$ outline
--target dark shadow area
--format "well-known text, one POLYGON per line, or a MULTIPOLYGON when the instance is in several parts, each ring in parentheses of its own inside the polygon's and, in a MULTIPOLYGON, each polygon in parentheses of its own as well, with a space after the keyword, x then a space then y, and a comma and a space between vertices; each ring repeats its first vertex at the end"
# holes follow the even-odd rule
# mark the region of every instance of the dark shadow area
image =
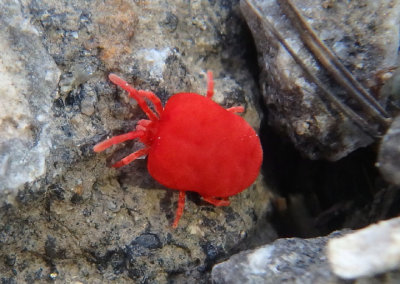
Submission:
MULTIPOLYGON (((280 237, 314 237, 326 235, 333 231, 345 228, 355 229, 363 227, 375 222, 400 215, 400 190, 386 183, 375 166, 379 142, 368 147, 357 150, 337 162, 322 161, 313 161, 303 157, 294 147, 291 141, 281 132, 268 126, 268 111, 260 92, 259 103, 260 109, 264 116, 260 130, 260 137, 264 152, 263 173, 269 187, 274 189, 277 197, 273 201, 274 209, 272 215, 267 217, 272 223, 280 237)), ((247 26, 243 29, 241 46, 245 47, 243 55, 246 61, 246 66, 253 76, 255 81, 260 84, 259 77, 260 71, 257 60, 257 50, 250 31, 247 26)))
POLYGON ((345 228, 355 229, 363 227, 380 220, 398 216, 400 212, 400 208, 396 205, 400 200, 399 191, 384 182, 375 166, 377 145, 357 150, 346 157, 336 162, 320 161, 313 161, 302 157, 289 141, 272 129, 264 122, 260 131, 260 135, 264 150, 264 160, 263 171, 267 180, 272 182, 276 189, 278 197, 274 200, 274 212, 271 219, 280 237, 315 237, 328 234, 333 231, 345 228))

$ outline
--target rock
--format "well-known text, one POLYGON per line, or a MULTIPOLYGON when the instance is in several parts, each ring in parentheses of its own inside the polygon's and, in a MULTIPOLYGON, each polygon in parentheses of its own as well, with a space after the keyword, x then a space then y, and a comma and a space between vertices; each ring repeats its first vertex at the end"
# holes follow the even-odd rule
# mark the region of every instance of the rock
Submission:
POLYGON ((133 243, 146 248, 149 249, 154 249, 159 248, 161 247, 161 243, 157 235, 153 234, 145 234, 138 236, 134 241, 133 243))
POLYGON ((342 237, 330 240, 327 247, 327 254, 331 268, 336 275, 342 278, 349 279, 354 279, 368 277, 398 269, 400 265, 400 218, 395 218, 387 221, 383 221, 360 230, 353 232, 342 237))
POLYGON ((356 231, 343 230, 332 233, 328 236, 308 239, 291 238, 285 239, 278 239, 271 244, 265 245, 254 250, 244 251, 232 256, 226 261, 215 265, 212 270, 212 283, 328 283, 348 283, 349 279, 357 283, 373 284, 378 283, 398 283, 400 279, 399 260, 399 231, 400 219, 396 218, 356 231))
POLYGON ((28 15, 24 14, 20 2, 10 1, 1 1, 0 6, 0 46, 1 50, 0 57, 0 183, 0 194, 4 194, 17 188, 27 182, 32 182, 46 173, 45 161, 52 145, 52 120, 51 103, 56 91, 60 71, 42 43, 39 30, 30 23, 28 15))
MULTIPOLYGON (((259 8, 262 14, 282 35, 314 75, 327 85, 342 101, 359 111, 359 104, 352 103, 345 91, 328 75, 303 44, 295 28, 285 15, 277 1, 242 0, 241 8, 254 37, 258 52, 259 64, 261 69, 260 80, 261 89, 269 113, 268 118, 269 124, 283 132, 289 137, 297 149, 310 159, 326 159, 334 161, 344 157, 356 149, 371 144, 374 140, 357 126, 323 95, 318 87, 310 81, 286 50, 262 25, 255 11, 246 3, 249 1, 259 8)), ((357 2, 293 0, 292 1, 321 40, 330 48, 361 84, 374 90, 375 85, 370 86, 370 83, 375 81, 377 74, 396 65, 398 61, 399 35, 399 22, 400 0, 366 1, 361 5, 357 2)), ((374 93, 384 106, 388 99, 374 93)), ((359 112, 366 120, 371 119, 367 113, 359 112)))
MULTIPOLYGON (((7 104, 0 103, 0 108, 14 113, 6 112, 13 137, 5 136, 7 129, 0 128, 0 143, 7 137, 8 146, 0 148, 0 159, 16 165, 1 172, 0 183, 14 186, 14 190, 0 192, 0 274, 3 282, 12 283, 56 281, 61 282, 163 282, 171 281, 206 282, 212 265, 250 239, 259 226, 270 229, 262 236, 267 242, 277 236, 264 217, 271 209, 270 200, 272 195, 262 176, 247 190, 231 199, 230 207, 216 207, 203 202, 196 193, 188 193, 185 211, 176 230, 171 227, 179 194, 156 183, 147 172, 145 158, 118 170, 108 167, 115 161, 141 147, 140 143, 128 142, 97 155, 93 151, 93 146, 106 137, 130 131, 144 114, 130 98, 106 78, 111 71, 120 75, 137 88, 154 91, 164 103, 173 94, 179 92, 206 93, 206 69, 214 72, 216 101, 226 107, 245 105, 246 113, 242 115, 257 129, 260 123, 260 116, 257 111, 257 87, 244 58, 248 49, 243 39, 246 35, 246 26, 240 15, 238 1, 130 1, 126 0, 86 1, 27 0, 18 2, 2 1, 0 22, 8 28, 0 30, 0 42, 8 44, 0 58, 8 61, 0 85, 12 91, 1 93, 8 99, 7 104), (26 176, 17 183, 15 179, 19 175, 26 176), (23 167, 25 162, 35 171, 23 167)), ((4 111, 0 115, 2 128, 4 111)))
POLYGON ((324 251, 325 245, 329 239, 337 237, 342 234, 338 232, 325 237, 310 239, 289 238, 276 240, 272 243, 250 251, 245 251, 230 257, 230 259, 214 266, 212 270, 212 279, 213 283, 295 283, 336 283, 338 279, 330 270, 324 251))
POLYGON ((383 138, 381 142, 378 158, 378 160, 376 164, 383 176, 387 181, 396 185, 400 187, 400 116, 397 116, 393 121, 390 127, 383 138))
POLYGON ((390 127, 389 128, 381 141, 376 165, 379 169, 386 181, 395 185, 400 186, 400 150, 399 146, 400 138, 400 117, 398 111, 400 108, 400 71, 398 68, 393 72, 383 74, 391 77, 381 86, 381 92, 388 100, 388 104, 396 111, 393 111, 394 117, 390 127))

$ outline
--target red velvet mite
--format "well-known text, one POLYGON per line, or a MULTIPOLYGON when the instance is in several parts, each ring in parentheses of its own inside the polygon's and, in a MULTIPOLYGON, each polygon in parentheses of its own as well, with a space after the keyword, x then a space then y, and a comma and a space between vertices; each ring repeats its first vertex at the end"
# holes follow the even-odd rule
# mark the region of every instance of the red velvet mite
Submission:
POLYGON ((186 191, 193 191, 199 193, 204 200, 216 206, 227 206, 231 203, 227 198, 241 192, 251 185, 258 175, 262 161, 262 150, 258 135, 244 119, 236 114, 245 111, 241 106, 225 109, 216 103, 212 101, 213 91, 213 82, 212 73, 208 71, 208 88, 206 97, 195 93, 180 93, 172 95, 166 103, 164 109, 160 100, 154 93, 135 89, 122 79, 114 74, 108 75, 111 81, 128 92, 130 97, 136 100, 149 119, 139 121, 134 131, 105 140, 94 147, 94 152, 100 152, 115 144, 137 138, 146 146, 121 160, 112 166, 116 168, 126 165, 138 158, 147 154, 148 158, 147 165, 150 175, 162 185, 179 191, 179 201, 173 227, 176 228, 184 209, 186 191), (154 111, 147 104, 146 99, 154 105, 154 111))

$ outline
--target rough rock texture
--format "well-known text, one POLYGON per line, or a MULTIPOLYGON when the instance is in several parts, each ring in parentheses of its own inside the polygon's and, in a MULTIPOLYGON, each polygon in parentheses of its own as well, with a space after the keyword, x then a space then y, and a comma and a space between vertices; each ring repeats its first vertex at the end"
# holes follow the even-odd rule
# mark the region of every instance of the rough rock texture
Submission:
POLYGON ((270 208, 270 193, 262 178, 247 190, 232 199, 232 206, 218 208, 201 201, 197 194, 188 194, 185 212, 176 231, 170 227, 176 211, 177 193, 158 184, 148 175, 144 159, 118 170, 109 168, 110 164, 140 147, 138 143, 130 142, 95 155, 92 150, 93 145, 107 137, 129 131, 144 114, 135 103, 108 81, 107 74, 114 71, 138 88, 152 90, 165 102, 172 93, 187 91, 206 94, 205 70, 214 70, 216 101, 227 107, 242 104, 247 109, 244 118, 257 128, 260 121, 254 102, 257 89, 244 59, 247 48, 243 43, 245 24, 241 18, 237 1, 143 1, 23 0, 0 2, 0 45, 4 47, 0 59, 0 159, 1 163, 0 222, 0 278, 3 283, 42 282, 49 279, 61 282, 103 283, 107 281, 157 283, 184 279, 189 282, 207 281, 207 273, 215 262, 247 242, 262 223, 264 242, 277 237, 264 218, 270 208))
POLYGON ((371 284, 376 283, 398 283, 400 276, 398 259, 399 255, 398 220, 394 219, 368 228, 353 232, 347 230, 334 232, 328 236, 309 239, 290 238, 277 240, 272 243, 250 251, 245 251, 230 257, 230 259, 214 266, 212 273, 212 283, 349 283, 347 279, 349 275, 353 275, 353 283, 371 284))
POLYGON ((393 120, 391 127, 390 127, 381 142, 379 154, 378 159, 377 166, 380 170, 383 176, 387 181, 396 185, 400 187, 400 115, 393 120))
MULTIPOLYGON (((304 155, 312 159, 325 158, 331 160, 338 160, 356 149, 370 144, 373 140, 343 114, 323 96, 315 84, 310 82, 289 54, 261 24, 254 11, 242 0, 241 8, 254 37, 259 54, 259 62, 261 69, 260 80, 261 90, 268 108, 270 124, 286 134, 304 155)), ((339 59, 362 84, 373 89, 377 87, 374 83, 378 73, 397 65, 398 61, 400 0, 365 1, 361 3, 356 1, 323 1, 293 0, 294 3, 322 41, 334 52, 339 59)), ((281 34, 298 55, 318 78, 330 87, 341 100, 359 110, 338 85, 324 71, 301 41, 295 28, 284 14, 276 0, 249 0, 257 6, 265 17, 281 34)), ((385 104, 387 98, 377 97, 385 104)))
POLYGON ((395 218, 390 220, 381 222, 339 238, 330 240, 327 247, 327 253, 330 265, 334 273, 340 277, 347 279, 352 279, 372 276, 400 268, 400 218, 395 218))
POLYGON ((60 74, 59 70, 40 39, 38 29, 30 23, 30 18, 23 10, 18 1, 0 1, 0 47, 0 98, 0 193, 9 190, 14 190, 26 182, 32 182, 37 178, 43 176, 46 172, 45 160, 49 153, 52 142, 52 122, 51 103, 55 95, 57 84, 60 74))
POLYGON ((328 240, 341 235, 340 233, 334 233, 329 236, 312 239, 302 239, 294 238, 277 240, 271 244, 249 251, 242 252, 231 257, 230 259, 215 266, 212 271, 212 279, 214 283, 316 283, 334 283, 339 279, 330 271, 327 259, 324 253, 324 248, 328 240))

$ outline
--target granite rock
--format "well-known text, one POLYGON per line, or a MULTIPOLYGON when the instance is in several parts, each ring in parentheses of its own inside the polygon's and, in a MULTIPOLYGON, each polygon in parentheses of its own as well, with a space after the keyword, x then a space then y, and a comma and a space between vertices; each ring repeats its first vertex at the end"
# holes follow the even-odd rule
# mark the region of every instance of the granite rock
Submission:
POLYGON ((270 244, 248 251, 244 251, 232 256, 227 260, 214 266, 212 272, 212 283, 333 283, 344 284, 349 282, 363 284, 388 283, 398 283, 400 278, 399 261, 398 232, 399 220, 397 218, 374 225, 357 231, 344 230, 335 232, 325 237, 321 237, 306 239, 295 238, 279 239, 270 244))
POLYGON ((52 132, 53 126, 52 122, 51 101, 55 97, 60 71, 52 58, 47 52, 41 40, 40 31, 30 23, 30 15, 24 12, 20 2, 10 1, 1 1, 0 6, 0 47, 2 51, 0 55, 0 168, 0 194, 11 192, 25 183, 33 181, 45 175, 46 171, 45 161, 49 154, 52 143, 52 132))
POLYGON ((245 251, 231 257, 226 261, 218 264, 213 267, 212 274, 213 283, 313 283, 335 283, 338 279, 330 270, 324 250, 326 244, 329 239, 337 237, 342 234, 338 232, 325 237, 310 239, 291 238, 285 239, 278 239, 272 243, 253 250, 245 251))
POLYGON ((202 201, 196 193, 188 193, 185 212, 176 231, 171 227, 176 208, 177 192, 165 188, 153 180, 147 172, 145 159, 117 170, 108 166, 142 146, 133 141, 96 155, 91 148, 106 137, 130 131, 144 115, 134 102, 107 79, 109 72, 117 73, 137 88, 154 91, 164 102, 175 92, 206 93, 206 69, 214 71, 215 87, 215 101, 226 107, 242 104, 247 109, 243 116, 257 129, 261 120, 256 108, 257 92, 256 83, 246 65, 245 24, 241 17, 237 1, 127 1, 123 0, 87 1, 24 0, 1 2, 1 24, 8 29, 0 29, 0 44, 5 47, 1 57, 0 136, 1 185, 0 200, 0 260, 1 282, 12 283, 55 281, 63 282, 102 283, 110 281, 121 283, 136 281, 140 283, 176 281, 206 282, 210 268, 215 262, 247 242, 260 225, 267 229, 263 237, 267 241, 277 237, 265 218, 270 209, 271 192, 261 176, 249 189, 234 197, 230 207, 215 207, 202 201), (14 182, 20 173, 26 175, 18 182, 14 182))
MULTIPOLYGON (((297 149, 310 159, 326 159, 334 161, 344 157, 358 148, 371 144, 374 140, 369 134, 362 130, 336 107, 306 75, 285 49, 263 25, 254 10, 246 2, 251 2, 260 10, 262 17, 271 23, 282 35, 289 45, 317 78, 328 86, 339 99, 354 109, 368 120, 369 116, 360 109, 339 86, 325 71, 302 42, 294 24, 290 21, 276 0, 263 1, 259 0, 242 1, 241 2, 242 11, 254 37, 258 52, 259 64, 261 69, 260 80, 261 91, 268 109, 268 123, 289 137, 297 149)), ((400 1, 396 0, 352 2, 340 1, 322 1, 292 0, 294 4, 317 35, 364 87, 368 88, 378 101, 386 108, 387 98, 373 92, 377 87, 376 79, 379 73, 392 68, 398 64, 400 1)))

